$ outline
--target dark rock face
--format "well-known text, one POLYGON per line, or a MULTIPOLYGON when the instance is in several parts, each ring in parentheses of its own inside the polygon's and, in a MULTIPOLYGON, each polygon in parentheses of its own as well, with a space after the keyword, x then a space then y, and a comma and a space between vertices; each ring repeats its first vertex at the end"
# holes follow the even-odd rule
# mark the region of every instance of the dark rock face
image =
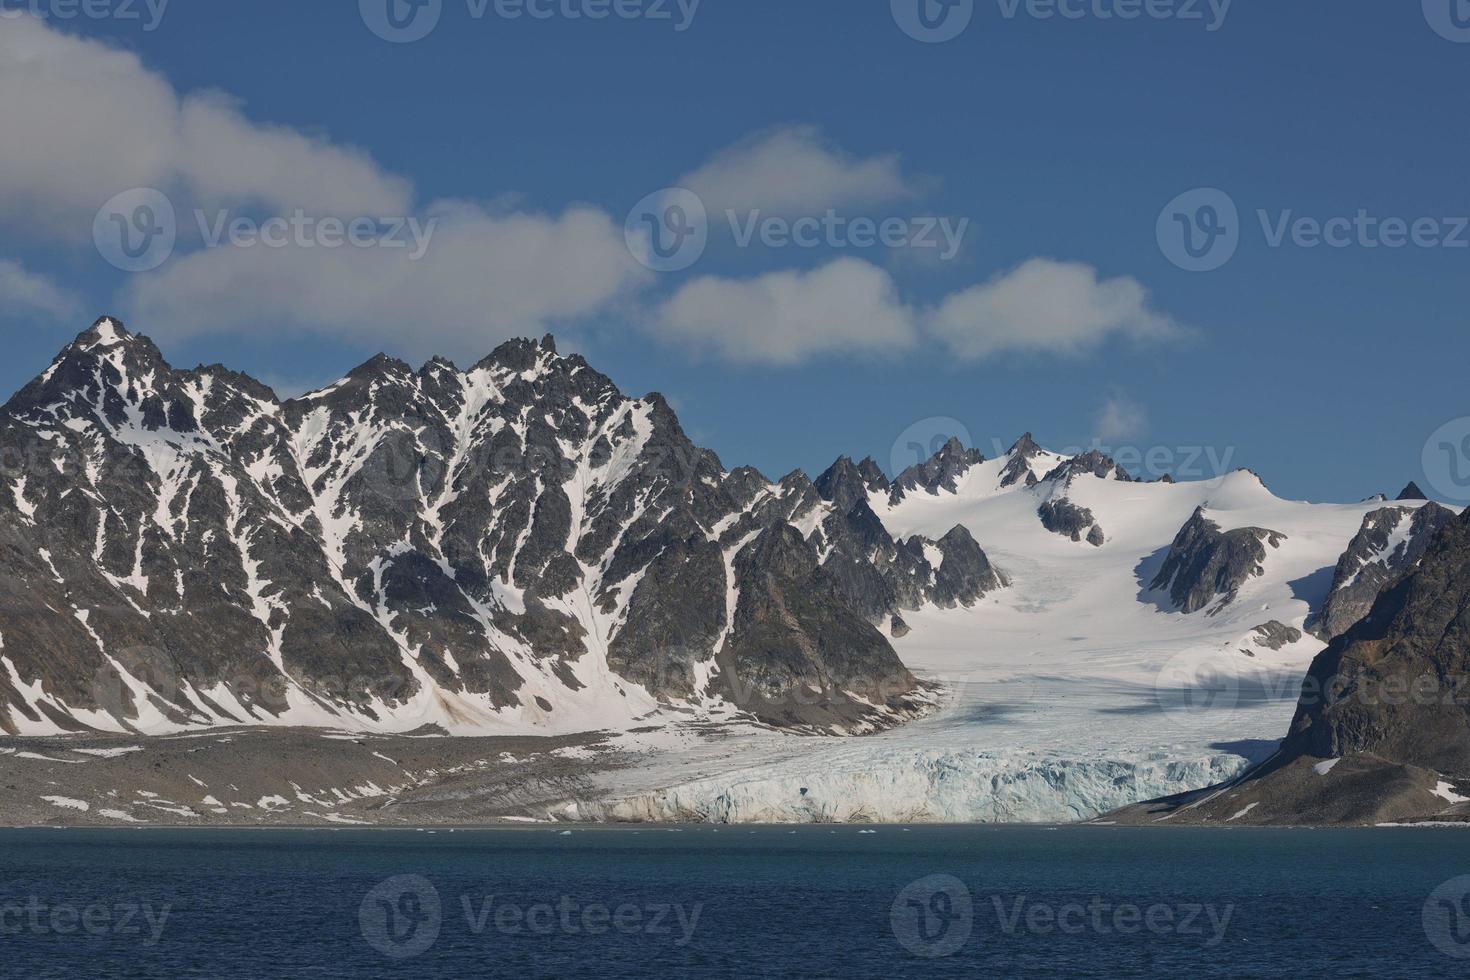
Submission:
MULTIPOLYGON (((987 556, 966 529, 957 526, 937 542, 916 536, 903 541, 894 540, 869 504, 869 494, 889 488, 872 461, 856 464, 840 459, 811 486, 816 495, 833 507, 811 538, 826 555, 821 564, 834 589, 848 605, 876 625, 930 603, 946 608, 971 605, 984 595, 1008 585, 1005 575, 992 567, 987 556)), ((944 487, 943 479, 962 475, 973 455, 952 440, 929 462, 908 472, 942 476, 936 488, 944 487)))
POLYGON ((1470 779, 1470 702, 1464 681, 1470 676, 1470 514, 1455 517, 1433 538, 1416 569, 1376 599, 1368 616, 1333 642, 1314 662, 1282 752, 1327 759, 1355 753, 1370 753, 1387 761, 1426 768, 1456 779, 1470 779))
POLYGON ((1274 620, 1256 627, 1252 630, 1256 635, 1254 642, 1258 645, 1274 651, 1280 651, 1289 645, 1301 641, 1304 635, 1300 630, 1274 620))
POLYGON ((1069 482, 1078 475, 1090 475, 1103 479, 1109 479, 1125 482, 1134 482, 1133 477, 1120 465, 1099 450, 1094 450, 1067 460, 1052 470, 1043 478, 1043 482, 1069 482))
POLYGON ((917 692, 917 684, 879 631, 840 600, 831 579, 818 564, 815 549, 790 525, 771 525, 739 553, 733 563, 740 591, 730 638, 717 657, 721 691, 733 703, 763 719, 790 727, 831 725, 834 719, 845 725, 871 724, 871 707, 854 700, 854 695, 898 713, 917 692))
POLYGON ((1034 486, 1038 481, 1031 467, 1030 463, 1044 452, 1040 446, 1035 443, 1031 433, 1025 433, 1008 451, 1007 456, 1009 461, 1001 474, 1000 486, 1005 489, 1022 483, 1027 486, 1034 486))
POLYGON ((1150 589, 1168 589, 1175 608, 1184 613, 1195 613, 1218 601, 1217 609, 1234 601, 1240 588, 1249 578, 1263 574, 1268 548, 1278 548, 1286 537, 1278 532, 1257 528, 1243 528, 1223 533, 1200 507, 1176 536, 1161 570, 1151 584, 1150 589))
POLYGON ((1009 583, 1004 574, 995 569, 968 529, 957 525, 936 544, 943 558, 935 574, 933 603, 945 608, 972 604, 984 594, 1007 587, 1009 583))
MULTIPOLYGON (((774 703, 779 682, 809 674, 826 682, 829 696, 795 714, 783 706, 766 720, 851 728, 893 721, 915 690, 874 623, 929 602, 967 602, 1000 581, 973 542, 893 542, 865 501, 887 484, 872 461, 833 467, 819 488, 797 473, 775 486, 751 469, 726 472, 716 455, 693 445, 663 398, 628 399, 581 358, 559 356, 551 339, 511 341, 466 371, 438 358, 418 369, 379 355, 324 390, 282 403, 263 384, 218 366, 177 371, 150 341, 105 318, 81 335, 0 411, 0 731, 105 727, 150 730, 181 724, 335 724, 350 719, 387 723, 432 715, 440 725, 576 723, 558 703, 597 682, 614 704, 633 695, 696 702, 733 690, 756 690, 752 711, 774 703), (893 675, 883 701, 845 690, 847 678, 893 675), (718 692, 705 682, 719 662, 718 692), (789 524, 815 529, 805 541, 789 524)), ((942 486, 960 463, 947 452, 922 471, 942 486)))
POLYGON ((1328 597, 1321 611, 1308 626, 1327 641, 1344 633, 1367 615, 1378 596, 1401 580, 1418 564, 1433 537, 1454 518, 1453 511, 1434 503, 1427 503, 1420 507, 1388 507, 1366 514, 1361 528, 1339 560, 1328 597))
POLYGON ((936 496, 940 491, 953 492, 957 489, 958 481, 972 466, 985 461, 985 457, 976 449, 968 449, 957 439, 951 438, 935 455, 925 462, 908 468, 895 479, 892 488, 892 498, 895 502, 916 491, 936 496))
POLYGON ((1075 542, 1085 541, 1099 548, 1106 540, 1104 532, 1089 509, 1081 507, 1064 497, 1046 501, 1039 507, 1038 514, 1044 527, 1049 531, 1069 537, 1075 542))
POLYGON ((870 493, 890 491, 889 481, 875 461, 867 457, 860 463, 854 463, 849 457, 841 457, 814 482, 815 488, 822 498, 832 502, 842 513, 848 513, 860 501, 866 502, 870 493))
POLYGON ((1419 501, 1429 499, 1419 487, 1416 482, 1411 481, 1397 497, 1397 501, 1419 501))

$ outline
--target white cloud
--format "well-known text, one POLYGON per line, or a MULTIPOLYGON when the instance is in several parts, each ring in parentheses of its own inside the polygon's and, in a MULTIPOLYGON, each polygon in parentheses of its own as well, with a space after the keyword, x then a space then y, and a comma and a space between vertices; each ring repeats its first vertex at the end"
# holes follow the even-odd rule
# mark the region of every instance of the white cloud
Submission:
POLYGON ((1117 393, 1107 399, 1099 411, 1095 420, 1096 436, 1100 441, 1106 442, 1134 438, 1142 434, 1146 430, 1148 423, 1147 413, 1143 406, 1121 393, 1117 393))
POLYGON ((411 182, 383 172, 366 152, 284 127, 254 123, 242 116, 239 106, 224 95, 213 93, 186 97, 179 112, 179 168, 203 204, 257 203, 282 213, 300 208, 319 214, 349 218, 361 216, 407 216, 413 201, 411 182))
MULTIPOLYGON (((654 278, 628 255, 619 224, 598 208, 572 207, 558 214, 492 209, 478 203, 443 202, 418 210, 410 181, 382 169, 362 150, 289 127, 254 122, 224 93, 181 93, 131 53, 57 31, 34 17, 7 18, 0 33, 0 87, 23 95, 0 103, 0 224, 76 243, 88 243, 97 207, 121 190, 152 185, 174 196, 182 231, 180 250, 158 271, 131 277, 121 296, 124 311, 139 328, 162 338, 218 331, 310 330, 387 345, 402 353, 474 356, 511 334, 533 334, 607 314, 654 278), (439 219, 426 254, 415 262, 406 248, 214 247, 189 252, 194 206, 210 210, 252 208, 349 220, 358 217, 439 219)), ((1009 351, 1078 352, 1113 336, 1158 340, 1179 332, 1169 319, 1150 310, 1146 290, 1131 278, 1101 280, 1089 266, 1038 259, 923 311, 902 301, 890 272, 847 256, 811 271, 781 271, 744 281, 708 276, 689 281, 656 307, 650 326, 657 336, 738 362, 794 364, 819 355, 903 352, 928 335, 962 358, 977 359, 1009 351)), ((701 193, 710 209, 759 209, 774 214, 810 213, 912 199, 918 190, 895 156, 856 157, 832 145, 813 127, 788 127, 760 133, 722 151, 680 182, 701 193)), ((0 267, 0 298, 50 313, 72 312, 61 289, 13 264, 0 267)))
POLYGON ((17 308, 38 312, 59 320, 64 320, 81 315, 81 304, 76 297, 68 293, 44 276, 28 271, 15 261, 0 258, 0 308, 13 309, 17 308))
POLYGON ((929 312, 904 303, 889 272, 857 259, 843 258, 810 272, 776 272, 746 281, 707 276, 688 283, 658 309, 651 326, 659 336, 742 363, 796 364, 817 355, 900 351, 928 335, 961 359, 976 360, 1011 352, 1076 353, 1090 349, 1113 335, 1140 341, 1168 340, 1184 332, 1171 319, 1150 310, 1145 289, 1131 278, 1101 280, 1089 265, 1035 259, 984 284, 952 294, 929 312))
POLYGON ((622 297, 650 274, 635 264, 623 244, 621 230, 601 211, 576 207, 559 215, 497 214, 460 201, 430 207, 429 216, 437 221, 422 259, 410 260, 411 248, 215 247, 173 259, 156 273, 133 278, 125 302, 130 318, 160 339, 216 330, 257 331, 304 329, 380 342, 409 355, 483 356, 497 342, 513 335, 537 335, 563 322, 595 313, 622 297))
POLYGON ((1147 290, 1130 276, 1101 280, 1096 270, 1088 265, 1036 258, 985 283, 951 295, 927 318, 927 329, 957 356, 976 360, 1007 352, 1034 352, 1073 354, 1084 352, 1115 336, 1141 341, 1169 339, 1182 333, 1177 323, 1150 308, 1147 290))
POLYGON ((820 354, 868 353, 903 350, 916 342, 916 332, 911 311, 901 303, 889 273, 862 260, 843 258, 810 272, 776 272, 745 281, 705 276, 687 283, 657 311, 652 326, 656 334, 699 351, 711 351, 731 361, 746 363, 795 364, 820 354))
POLYGON ((902 172, 897 154, 857 159, 824 139, 814 126, 794 126, 759 133, 719 152, 699 169, 679 179, 678 185, 698 193, 713 215, 728 209, 747 211, 757 209, 777 214, 818 214, 830 208, 877 203, 914 197, 917 188, 902 172))
POLYGON ((0 27, 0 89, 11 94, 0 101, 0 131, 8 135, 0 143, 0 215, 26 219, 30 228, 71 240, 85 240, 90 234, 93 212, 113 194, 126 188, 162 182, 171 170, 177 136, 177 97, 164 79, 146 70, 135 55, 62 34, 29 17, 6 19, 0 27))
MULTIPOLYGON (((179 251, 156 273, 131 277, 118 299, 136 326, 161 338, 220 331, 307 329, 390 346, 407 355, 439 353, 478 357, 509 335, 538 333, 567 320, 599 313, 650 276, 629 256, 619 227, 602 211, 578 207, 556 214, 494 212, 477 203, 441 202, 416 213, 411 182, 382 169, 362 150, 292 128, 251 121, 236 102, 220 92, 181 94, 134 55, 54 30, 36 18, 6 19, 0 33, 0 87, 26 96, 0 100, 0 131, 25 137, 0 141, 0 221, 75 243, 90 242, 96 208, 122 189, 153 185, 173 197, 180 228, 179 251), (299 212, 315 218, 438 219, 427 252, 415 260, 412 248, 302 247, 293 236, 288 247, 211 247, 193 251, 196 206, 212 228, 250 208, 289 218, 299 212)), ((29 296, 45 296, 32 282, 29 296)))
POLYGON ((16 96, 0 100, 0 131, 11 135, 0 143, 0 216, 21 220, 30 229, 64 241, 86 242, 97 207, 120 191, 145 186, 189 194, 210 205, 258 204, 280 210, 300 209, 345 217, 406 214, 412 200, 409 182, 381 171, 364 152, 281 127, 252 123, 224 96, 206 93, 181 97, 164 77, 146 68, 134 54, 54 30, 41 20, 24 16, 6 19, 0 32, 0 88, 16 96))

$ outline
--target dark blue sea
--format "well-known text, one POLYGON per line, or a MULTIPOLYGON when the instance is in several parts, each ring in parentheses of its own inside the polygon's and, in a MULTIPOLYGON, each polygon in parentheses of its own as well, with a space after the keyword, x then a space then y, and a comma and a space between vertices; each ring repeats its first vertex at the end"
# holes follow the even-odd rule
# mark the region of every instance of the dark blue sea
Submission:
POLYGON ((34 830, 0 832, 0 977, 88 978, 641 977, 782 978, 1004 977, 1461 977, 1470 969, 1470 876, 1470 831, 920 827, 684 828, 526 828, 476 831, 34 830))

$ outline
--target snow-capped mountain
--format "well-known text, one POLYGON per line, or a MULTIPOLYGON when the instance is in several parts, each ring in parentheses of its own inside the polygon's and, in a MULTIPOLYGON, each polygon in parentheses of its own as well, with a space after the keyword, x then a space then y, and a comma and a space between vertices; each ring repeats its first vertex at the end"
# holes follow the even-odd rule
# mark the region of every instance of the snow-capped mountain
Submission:
POLYGON ((1230 778, 1277 744, 1318 641, 1307 621, 1372 600, 1420 556, 1445 515, 1424 500, 1315 505, 1278 499, 1248 470, 1198 482, 1139 482, 1100 451, 1066 458, 1024 436, 997 460, 955 442, 891 479, 871 460, 840 459, 814 480, 797 471, 776 482, 692 445, 662 397, 628 398, 578 356, 560 356, 551 340, 509 342, 467 370, 437 358, 418 369, 380 355, 325 389, 289 401, 221 366, 174 370, 151 342, 104 318, 62 351, 49 369, 0 409, 0 730, 30 736, 85 730, 154 734, 239 725, 407 733, 426 728, 458 735, 616 733, 622 759, 568 811, 583 816, 733 820, 1055 820, 1076 818, 1230 778), (811 733, 868 734, 866 739, 811 739, 811 733))
POLYGON ((284 402, 257 381, 219 366, 174 370, 150 341, 102 318, 0 411, 0 447, 7 462, 0 501, 4 602, 0 611, 0 730, 36 734, 85 728, 158 732, 218 724, 317 725, 397 732, 432 724, 451 732, 563 732, 632 725, 676 703, 716 714, 738 712, 778 725, 861 732, 922 711, 928 699, 879 629, 924 606, 970 604, 1005 581, 966 531, 895 541, 855 492, 883 475, 835 466, 820 488, 799 473, 775 484, 751 469, 725 470, 716 456, 691 444, 663 398, 628 399, 578 356, 560 357, 552 342, 511 341, 466 371, 438 358, 418 369, 379 355, 323 390, 284 402))
POLYGON ((1021 822, 1082 820, 1132 803, 1217 784, 1272 753, 1291 719, 1305 672, 1322 645, 1304 626, 1326 596, 1335 566, 1367 515, 1383 503, 1316 504, 1279 499, 1253 473, 1242 470, 1204 481, 1143 483, 1122 478, 1110 460, 1067 461, 1024 441, 1001 459, 967 462, 931 487, 894 491, 875 484, 867 502, 892 536, 934 535, 959 524, 979 542, 1010 583, 970 608, 925 608, 905 615, 908 632, 895 646, 913 673, 945 684, 942 708, 926 718, 861 739, 828 741, 819 746, 777 735, 750 736, 712 761, 695 749, 651 761, 637 778, 622 772, 601 786, 610 803, 598 813, 622 818, 738 821, 1021 822), (1080 534, 1057 532, 1043 511, 1047 504, 1088 515, 1080 534), (1092 525, 1103 528, 1101 544, 1088 540, 1092 525))

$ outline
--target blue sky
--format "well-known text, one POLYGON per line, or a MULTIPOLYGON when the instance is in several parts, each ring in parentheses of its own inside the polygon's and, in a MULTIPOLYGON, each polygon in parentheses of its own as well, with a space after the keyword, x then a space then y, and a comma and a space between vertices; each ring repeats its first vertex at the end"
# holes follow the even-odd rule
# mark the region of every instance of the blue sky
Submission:
MULTIPOLYGON (((7 93, 0 161, 0 388, 17 389, 95 314, 111 311, 159 341, 174 364, 223 361, 291 391, 327 382, 381 348, 417 363, 442 350, 464 365, 508 335, 551 330, 632 393, 666 393, 695 437, 732 465, 817 472, 840 453, 898 462, 914 430, 927 441, 956 427, 989 454, 1028 429, 1050 447, 1164 448, 1176 466, 1219 464, 1255 468, 1281 496, 1343 501, 1434 479, 1421 462, 1430 434, 1466 414, 1470 248, 1465 160, 1470 157, 1470 44, 1436 1, 1312 0, 1157 5, 1175 17, 1108 18, 1129 0, 1072 0, 1078 18, 1042 18, 1008 0, 976 0, 966 29, 945 43, 920 43, 899 28, 904 0, 707 0, 659 18, 568 19, 598 0, 557 0, 548 19, 473 16, 469 0, 444 0, 435 29, 412 44, 383 41, 352 2, 168 3, 155 24, 144 0, 129 5, 142 19, 61 17, 65 0, 2 0, 33 12, 0 21, 0 75, 7 93), (387 219, 439 220, 420 259, 398 250, 203 243, 194 212, 260 222, 274 215, 387 219), (690 269, 657 273, 632 260, 623 223, 647 194, 693 184, 710 211, 709 246, 690 269), (920 240, 931 216, 966 230, 957 255, 930 247, 861 248, 823 233, 812 249, 736 243, 725 210, 740 217, 897 221, 920 240), (160 188, 177 210, 179 242, 157 270, 117 270, 94 243, 93 218, 107 199, 136 187, 160 188), (1196 188, 1220 188, 1239 211, 1234 257, 1210 272, 1182 270, 1158 232, 1165 205, 1196 188), (1354 218, 1401 221, 1434 245, 1385 246, 1380 223, 1324 246, 1303 226, 1273 245, 1271 229, 1285 220, 1354 218)), ((1200 198, 1186 198, 1177 213, 1201 222, 1200 198)))

